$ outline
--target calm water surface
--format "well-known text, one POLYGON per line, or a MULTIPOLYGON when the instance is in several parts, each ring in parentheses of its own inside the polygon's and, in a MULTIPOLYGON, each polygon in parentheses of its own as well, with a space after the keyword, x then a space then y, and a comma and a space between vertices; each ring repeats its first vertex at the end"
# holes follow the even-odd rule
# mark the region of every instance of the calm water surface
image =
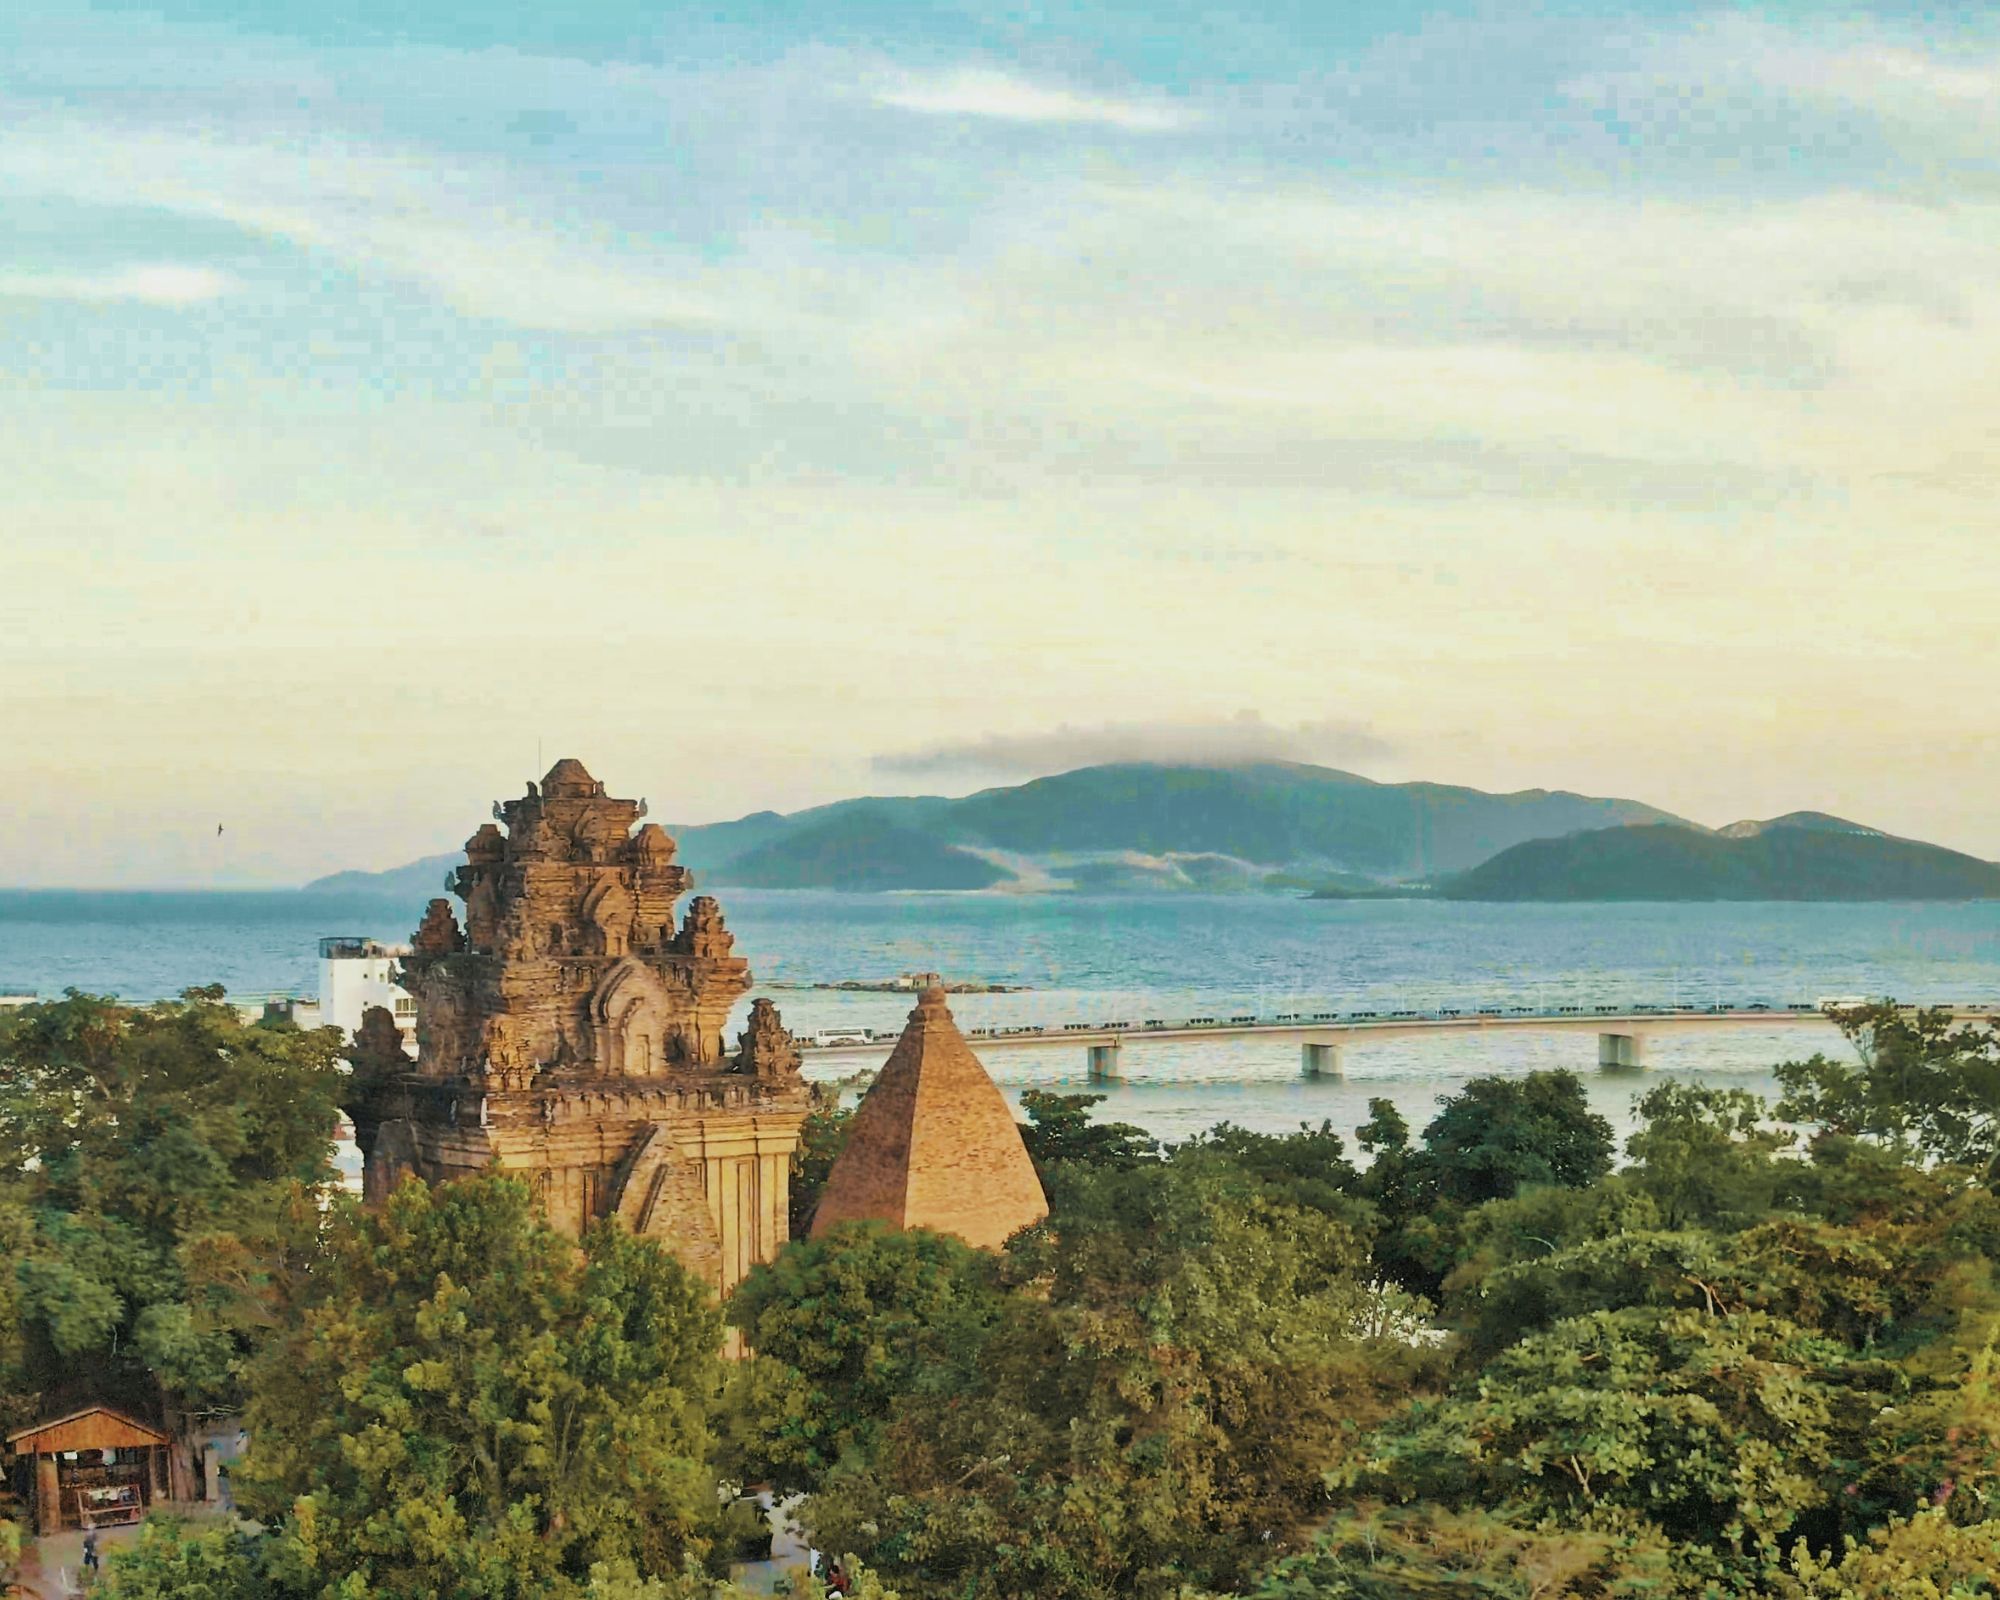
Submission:
MULTIPOLYGON (((2000 904, 1476 905, 1421 901, 1316 902, 1262 897, 852 896, 739 890, 720 893, 740 950, 797 1031, 849 1023, 889 1029, 908 1011, 908 997, 822 993, 789 985, 889 977, 909 968, 1030 987, 1028 993, 953 998, 962 1026, 1453 1006, 1788 1002, 1862 993, 1916 1001, 2000 1001, 2000 904)), ((145 1001, 217 981, 239 999, 315 990, 315 941, 334 932, 403 940, 416 922, 415 909, 392 901, 294 894, 0 892, 0 990, 20 986, 51 996, 70 986, 145 1001)), ((1108 1089, 1110 1113, 1176 1138, 1224 1119, 1271 1130, 1328 1117, 1345 1129, 1364 1119, 1370 1096, 1388 1096, 1416 1121, 1471 1076, 1560 1065, 1587 1069, 1594 1101, 1625 1126, 1635 1079, 1597 1073, 1591 1034, 1408 1039, 1347 1047, 1344 1082, 1301 1082, 1296 1044, 1263 1039, 1126 1045, 1126 1083, 1108 1089)), ((1838 1044, 1830 1029, 1774 1029, 1670 1036, 1651 1043, 1646 1083, 1667 1075, 1727 1081, 1769 1093, 1774 1062, 1838 1044)), ((1004 1089, 1082 1086, 1083 1050, 993 1051, 987 1064, 1004 1089)), ((852 1066, 811 1065, 813 1075, 832 1076, 852 1066)))

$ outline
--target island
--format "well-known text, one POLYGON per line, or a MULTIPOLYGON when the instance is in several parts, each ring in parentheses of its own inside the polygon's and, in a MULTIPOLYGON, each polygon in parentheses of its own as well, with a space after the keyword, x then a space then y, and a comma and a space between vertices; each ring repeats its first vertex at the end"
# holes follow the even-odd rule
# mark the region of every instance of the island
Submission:
POLYGON ((1898 837, 1824 814, 1807 812, 1710 831, 1679 825, 1643 825, 1593 830, 1519 844, 1466 872, 1438 881, 1433 892, 1440 898, 1464 901, 1966 901, 2000 898, 2000 865, 1942 847, 1898 837))
POLYGON ((994 983, 976 979, 947 980, 934 972, 907 971, 889 979, 853 979, 795 984, 774 984, 767 986, 775 988, 874 993, 917 993, 934 988, 946 993, 975 994, 997 994, 1029 992, 1030 985, 994 983))

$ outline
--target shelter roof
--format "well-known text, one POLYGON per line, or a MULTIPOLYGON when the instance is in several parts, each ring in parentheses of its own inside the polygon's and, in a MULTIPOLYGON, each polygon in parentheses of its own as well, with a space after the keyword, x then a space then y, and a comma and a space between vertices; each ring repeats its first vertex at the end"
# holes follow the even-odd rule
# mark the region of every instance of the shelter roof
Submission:
POLYGON ((8 1435, 5 1442, 15 1454, 46 1453, 84 1449, 137 1448, 171 1443, 169 1434, 105 1406, 95 1405, 32 1425, 8 1435))

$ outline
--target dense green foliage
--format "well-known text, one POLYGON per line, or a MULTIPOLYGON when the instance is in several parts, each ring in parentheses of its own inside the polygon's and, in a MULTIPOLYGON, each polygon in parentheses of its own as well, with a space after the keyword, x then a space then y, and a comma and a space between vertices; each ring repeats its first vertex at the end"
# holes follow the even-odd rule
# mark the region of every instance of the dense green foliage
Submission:
POLYGON ((853 1109, 840 1106, 840 1085, 814 1085, 814 1103, 802 1123, 800 1140, 791 1157, 788 1197, 789 1238, 802 1240, 808 1236, 813 1215, 833 1165, 846 1143, 853 1116, 853 1109))
POLYGON ((1788 1065, 1788 1110, 1823 1124, 1803 1143, 1745 1092, 1661 1082, 1639 1096, 1626 1165, 1614 1172, 1612 1134, 1568 1073, 1477 1081, 1444 1101, 1419 1136, 1383 1101, 1358 1136, 1371 1161, 1358 1170, 1330 1128, 1275 1138, 1226 1127, 1170 1149, 1088 1121, 1091 1098, 1037 1095, 1023 1104, 1054 1212, 994 1264, 916 1236, 843 1231, 753 1277, 730 1310, 761 1350, 737 1420, 750 1435, 827 1441, 789 1464, 813 1527, 858 1549, 911 1596, 1257 1595, 1275 1597, 1711 1597, 1981 1594, 2000 1488, 2000 1204, 1988 1188, 1992 1048, 1986 1034, 1885 1009, 1847 1017, 1858 1060, 1788 1065), (923 1274, 885 1273, 890 1245, 923 1274))
MULTIPOLYGON (((228 1382, 247 1384, 253 1448, 235 1486, 262 1529, 158 1527, 113 1563, 112 1591, 153 1600, 568 1597, 572 1600, 706 1600, 733 1592, 714 1578, 735 1482, 800 1493, 814 1541, 866 1563, 858 1593, 916 1600, 1214 1600, 1843 1600, 1993 1596, 2000 1543, 2000 1199, 1993 1191, 1996 1039, 1939 1016, 1868 1007, 1845 1017, 1855 1056, 1785 1065, 1785 1114, 1813 1123, 1802 1136, 1745 1092, 1659 1081, 1638 1096, 1623 1166, 1574 1076, 1551 1072, 1477 1081, 1444 1098, 1419 1133, 1382 1100, 1357 1134, 1365 1165, 1329 1125, 1274 1137, 1224 1125, 1173 1147, 1090 1117, 1097 1096, 1028 1095, 1025 1135, 1051 1198, 1051 1217, 993 1254, 929 1233, 851 1224, 789 1247, 724 1308, 756 1353, 720 1362, 722 1311, 658 1246, 603 1228, 578 1244, 543 1227, 524 1187, 500 1177, 401 1191, 376 1215, 310 1194, 311 1162, 260 1154, 227 1168, 171 1241, 180 1301, 229 1335, 228 1382), (246 1268, 226 1302, 192 1266, 218 1253, 202 1210, 231 1221, 246 1268)), ((0 1361, 25 1374, 51 1359, 50 1281, 95 1282, 103 1217, 142 1235, 156 1151, 136 1137, 43 1133, 0 1197, 0 1229, 16 1248, 0 1361)), ((214 1073, 311 1072, 311 1036, 260 1036, 199 999, 158 1013, 103 1013, 111 1049, 169 1065, 112 1075, 145 1127, 228 1129, 214 1073), (182 1060, 188 1036, 217 1050, 207 1074, 182 1060)), ((47 1075, 70 1035, 43 1014, 9 1045, 47 1075)))
POLYGON ((1968 1166, 1990 1173, 2000 1153, 2000 1023, 1957 1024, 1948 1010, 1904 1011, 1886 1002, 1841 1013, 1850 1036, 1867 1036, 1869 1046, 1857 1062, 1834 1061, 1823 1054, 1780 1068, 1779 1076, 1786 1092, 1779 1109, 1785 1118, 1817 1122, 1835 1133, 1868 1137, 1910 1150, 1928 1160, 1968 1166))
MULTIPOLYGON (((285 1554, 277 1542, 253 1529, 215 1525, 199 1526, 155 1516, 142 1527, 136 1541, 115 1550, 108 1561, 102 1593, 116 1600, 289 1600, 302 1594, 284 1571, 285 1554)), ((752 1600, 753 1591, 714 1578, 692 1561, 676 1572, 644 1577, 629 1560, 596 1562, 580 1584, 530 1590, 536 1594, 571 1592, 581 1600, 752 1600)), ((847 1565, 854 1579, 849 1600, 899 1600, 897 1593, 850 1556, 847 1565)), ((793 1592, 798 1600, 829 1600, 823 1584, 809 1581, 793 1592)), ((486 1590, 463 1588, 433 1591, 442 1600, 460 1600, 486 1590)), ((362 1597, 371 1592, 351 1585, 342 1593, 362 1597)))
POLYGON ((335 1212, 322 1258, 293 1327, 259 1359, 247 1422, 253 1445, 235 1480, 239 1505, 265 1522, 282 1524, 277 1565, 300 1590, 327 1596, 558 1595, 580 1584, 596 1562, 632 1561, 646 1574, 678 1571, 685 1555, 704 1552, 717 1507, 707 1411, 719 1379, 720 1324, 712 1295, 658 1245, 603 1224, 578 1246, 535 1220, 526 1184, 495 1176, 430 1189, 408 1182, 379 1213, 335 1212))
POLYGON ((1161 1159, 1136 1161, 1112 1144, 1100 1163, 1067 1168, 1053 1186, 1064 1198, 1055 1224, 1024 1236, 1001 1262, 927 1236, 842 1228, 753 1275, 729 1308, 760 1352, 756 1365, 781 1367, 793 1380, 745 1383, 753 1436, 828 1441, 788 1457, 789 1484, 813 1491, 813 1525, 826 1542, 855 1548, 908 1592, 974 1595, 1174 1594, 1185 1582, 1234 1583, 1326 1514, 1326 1463, 1344 1457, 1426 1357, 1400 1338, 1414 1308, 1399 1292, 1377 1288, 1366 1273, 1365 1205, 1348 1192, 1354 1172, 1326 1131, 1273 1140, 1226 1129, 1161 1159))
POLYGON ((1445 898, 1479 900, 1616 901, 1824 900, 1828 901, 1962 900, 2000 897, 2000 865, 1942 847, 1859 829, 1777 824, 1746 834, 1717 833, 1666 822, 1647 825, 1606 827, 1520 843, 1436 886, 1445 898))
POLYGON ((337 1080, 335 1031, 249 1025, 211 989, 169 1004, 136 1009, 82 994, 0 1016, 0 1238, 11 1267, 0 1290, 0 1421, 85 1395, 150 1412, 236 1401, 245 1360, 263 1335, 284 1277, 294 1269, 287 1244, 295 1211, 332 1173, 329 1163, 337 1080))
POLYGON ((1061 1170, 1130 1165, 1158 1154, 1157 1142, 1135 1125, 1094 1121, 1091 1109, 1106 1098, 1099 1094, 1070 1095, 1028 1088, 1020 1094, 1020 1104, 1028 1119, 1021 1127, 1024 1143, 1045 1184, 1061 1170))
POLYGON ((771 1267, 754 1274, 733 1299, 730 1314, 757 1353, 732 1375, 738 1413, 756 1422, 736 1438, 739 1476, 791 1492, 819 1483, 844 1455, 869 1449, 901 1398, 918 1392, 927 1371, 983 1344, 1002 1302, 993 1260, 954 1238, 919 1231, 895 1232, 876 1224, 848 1223, 821 1239, 794 1243, 771 1267))

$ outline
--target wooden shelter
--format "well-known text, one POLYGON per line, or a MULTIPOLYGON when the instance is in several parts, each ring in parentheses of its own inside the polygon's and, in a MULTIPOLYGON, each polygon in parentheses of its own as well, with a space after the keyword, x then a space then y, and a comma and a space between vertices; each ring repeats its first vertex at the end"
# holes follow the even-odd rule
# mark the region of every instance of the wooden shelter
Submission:
POLYGON ((8 1434, 5 1444, 25 1478, 36 1534, 47 1537, 67 1529, 100 1527, 138 1521, 152 1503, 166 1498, 168 1434, 103 1406, 93 1406, 8 1434))

